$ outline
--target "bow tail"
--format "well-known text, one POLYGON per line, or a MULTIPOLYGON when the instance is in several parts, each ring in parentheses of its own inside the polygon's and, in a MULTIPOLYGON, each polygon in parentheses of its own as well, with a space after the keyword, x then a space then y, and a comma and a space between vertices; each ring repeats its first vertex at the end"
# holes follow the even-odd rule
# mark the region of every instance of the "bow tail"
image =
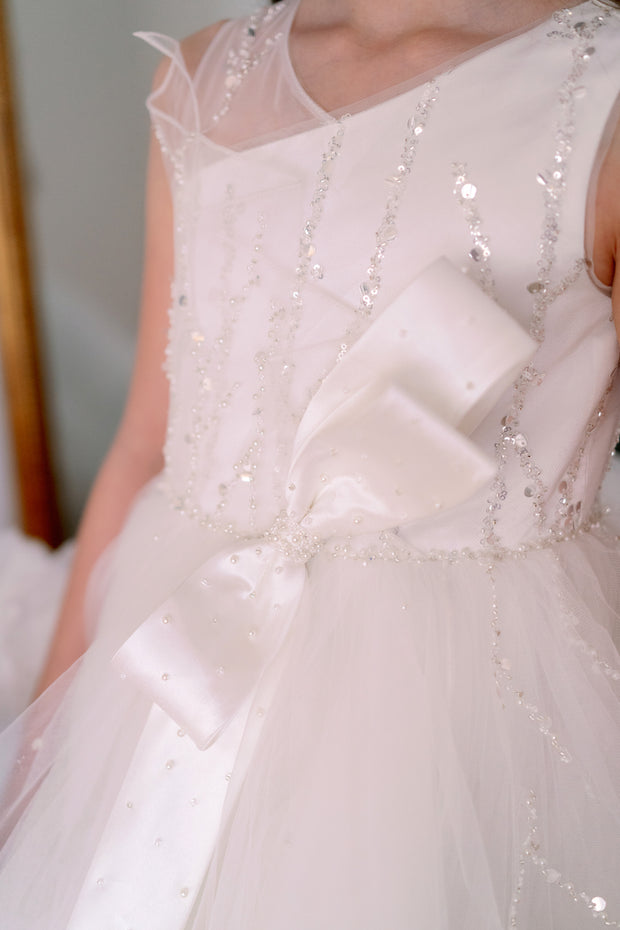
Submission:
POLYGON ((112 662, 123 678, 129 678, 187 733, 199 749, 207 749, 227 727, 254 692, 266 668, 280 649, 288 631, 303 592, 306 576, 305 565, 286 561, 277 550, 260 540, 236 549, 229 549, 209 559, 182 583, 173 594, 154 611, 121 647, 112 662))

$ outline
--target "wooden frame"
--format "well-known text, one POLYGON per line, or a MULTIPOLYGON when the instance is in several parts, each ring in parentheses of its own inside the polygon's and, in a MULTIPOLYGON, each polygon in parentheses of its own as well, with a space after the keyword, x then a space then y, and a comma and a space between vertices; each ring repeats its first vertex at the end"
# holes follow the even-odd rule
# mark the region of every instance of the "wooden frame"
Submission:
POLYGON ((4 0, 0 0, 0 350, 8 406, 7 417, 13 440, 13 455, 19 498, 22 528, 30 535, 38 536, 53 545, 59 541, 60 535, 58 513, 48 445, 30 268, 18 151, 11 69, 10 46, 4 0))

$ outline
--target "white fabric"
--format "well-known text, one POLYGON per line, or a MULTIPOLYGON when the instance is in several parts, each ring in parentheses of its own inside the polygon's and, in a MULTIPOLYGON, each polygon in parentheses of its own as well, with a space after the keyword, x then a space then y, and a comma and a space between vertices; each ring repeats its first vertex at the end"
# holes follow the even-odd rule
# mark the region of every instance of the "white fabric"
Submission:
POLYGON ((304 414, 294 441, 287 480, 287 508, 275 532, 228 548, 207 560, 161 605, 121 648, 113 663, 126 675, 134 676, 146 694, 186 730, 200 748, 207 748, 239 711, 284 640, 303 591, 306 575, 303 565, 330 538, 389 530, 465 500, 493 476, 493 465, 458 430, 465 425, 470 432, 534 352, 536 345, 500 308, 442 258, 425 271, 378 319, 322 383, 304 414), (217 623, 204 624, 205 590, 217 623))
POLYGON ((614 927, 620 919, 620 659, 612 638, 618 633, 619 552, 594 505, 618 422, 617 347, 608 298, 594 287, 581 261, 588 180, 605 123, 620 88, 620 20, 591 2, 451 64, 430 89, 416 81, 340 122, 308 100, 291 70, 286 39, 297 3, 286 2, 264 23, 226 25, 192 76, 176 42, 149 36, 173 64, 149 104, 168 164, 174 197, 177 256, 168 358, 171 398, 165 473, 141 493, 90 594, 98 609, 98 630, 88 654, 4 735, 4 751, 16 761, 7 778, 0 908, 10 930, 413 930, 581 929, 597 914, 614 927), (358 313, 369 259, 387 238, 372 313, 358 313), (411 172, 402 184, 403 139, 420 126, 411 172), (395 183, 403 192, 386 238, 383 218, 395 183))
POLYGON ((0 598, 1 610, 0 633, 0 728, 4 729, 22 712, 31 699, 48 650, 70 564, 72 547, 67 543, 58 551, 52 552, 39 541, 25 537, 16 529, 0 528, 0 598))

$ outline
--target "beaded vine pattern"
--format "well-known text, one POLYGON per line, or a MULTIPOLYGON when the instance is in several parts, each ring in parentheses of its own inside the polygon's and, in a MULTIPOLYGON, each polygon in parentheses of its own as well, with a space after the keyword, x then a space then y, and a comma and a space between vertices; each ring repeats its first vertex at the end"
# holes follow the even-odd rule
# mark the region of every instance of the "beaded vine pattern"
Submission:
POLYGON ((496 287, 490 263, 491 255, 490 237, 483 230, 483 222, 477 203, 478 187, 469 177, 467 165, 460 163, 453 163, 454 186, 453 192, 459 205, 461 206, 473 245, 468 254, 472 267, 473 274, 482 289, 489 296, 495 299, 495 291, 496 287))
MULTIPOLYGON (((196 218, 197 205, 185 196, 185 172, 188 157, 196 140, 203 133, 189 133, 176 153, 167 150, 165 141, 156 125, 160 143, 173 162, 176 200, 175 237, 177 260, 177 284, 173 286, 168 343, 164 367, 170 383, 171 409, 175 409, 176 379, 171 364, 171 346, 174 342, 189 341, 189 352, 194 361, 198 388, 196 402, 191 409, 192 420, 185 438, 189 449, 185 489, 183 495, 173 494, 172 505, 185 514, 198 519, 208 527, 215 523, 191 503, 198 475, 198 467, 201 460, 201 444, 208 433, 210 449, 215 445, 222 413, 229 404, 238 385, 234 383, 219 400, 207 423, 204 418, 204 402, 213 390, 212 373, 222 371, 224 359, 229 353, 233 329, 238 322, 250 289, 260 282, 258 267, 262 252, 264 217, 257 216, 258 229, 253 241, 253 254, 248 266, 248 278, 238 293, 233 293, 227 283, 227 277, 232 265, 232 245, 228 250, 228 258, 224 260, 220 273, 219 301, 221 308, 222 329, 212 344, 208 343, 204 333, 195 326, 191 305, 191 290, 188 260, 188 235, 191 224, 185 217, 196 218)), ((238 48, 230 50, 227 62, 223 102, 210 121, 214 125, 229 112, 235 95, 253 71, 281 37, 281 32, 267 38, 258 54, 252 51, 261 30, 273 21, 283 9, 283 3, 257 12, 249 18, 247 27, 238 48)), ((233 188, 227 185, 222 220, 224 245, 234 242, 234 225, 237 218, 233 188)), ((260 444, 262 426, 259 422, 251 450, 236 464, 235 479, 245 483, 253 476, 253 463, 250 458, 260 444)), ((164 451, 168 469, 172 458, 174 424, 169 421, 164 451)), ((227 486, 220 485, 220 500, 217 506, 218 514, 225 509, 227 486)), ((233 526, 217 520, 217 514, 215 520, 225 532, 234 532, 233 526)), ((257 503, 250 498, 250 520, 257 503)))
MULTIPOLYGON (((321 219, 322 202, 327 193, 344 134, 345 119, 338 126, 317 176, 317 187, 301 237, 295 287, 291 294, 290 307, 272 304, 271 340, 265 351, 256 354, 255 361, 259 385, 255 397, 256 436, 247 450, 234 465, 232 483, 252 484, 264 429, 261 400, 266 391, 266 377, 283 345, 292 347, 303 308, 303 287, 310 277, 320 281, 325 272, 325 265, 316 254, 315 234, 321 219)), ((360 301, 355 320, 345 333, 338 350, 338 359, 342 358, 367 324, 382 284, 380 269, 386 250, 397 235, 396 217, 426 124, 438 95, 437 84, 430 83, 409 123, 401 159, 394 173, 388 180, 389 189, 385 213, 376 234, 377 247, 369 263, 366 277, 360 286, 360 301)), ((495 530, 498 512, 507 494, 502 472, 510 456, 516 452, 527 479, 524 495, 531 498, 538 526, 545 522, 544 503, 547 492, 540 470, 533 459, 525 435, 519 430, 518 421, 527 391, 545 377, 530 364, 519 378, 513 404, 502 424, 502 436, 496 447, 499 468, 492 498, 488 500, 481 546, 498 551, 502 548, 495 530)), ((467 166, 455 165, 455 193, 464 209, 473 244, 469 257, 473 264, 480 265, 480 282, 487 293, 492 293, 494 284, 490 267, 490 242, 483 230, 476 202, 476 186, 467 175, 467 166)), ((241 49, 230 54, 230 68, 238 64, 239 81, 227 82, 227 93, 232 95, 259 61, 250 53, 262 26, 272 20, 283 4, 279 4, 251 19, 241 49)), ((548 237, 544 235, 541 251, 550 269, 528 287, 536 300, 532 327, 534 331, 540 322, 540 309, 546 308, 572 284, 581 271, 580 266, 565 280, 554 286, 548 281, 553 262, 548 251, 548 237)), ((210 527, 216 526, 234 534, 235 528, 224 519, 226 489, 223 484, 222 498, 218 504, 218 514, 208 515, 189 505, 191 493, 177 499, 176 506, 210 527)), ((190 458, 189 491, 193 491, 199 458, 198 442, 205 429, 197 403, 189 440, 196 439, 190 458)), ((570 474, 560 504, 566 498, 567 512, 561 530, 548 533, 551 539, 562 538, 578 526, 581 516, 578 504, 570 511, 570 474)), ((211 390, 207 369, 212 360, 201 354, 199 341, 191 346, 202 394, 211 390)), ((546 231, 552 230, 553 214, 559 213, 556 185, 563 186, 562 177, 553 177, 553 184, 544 185, 541 172, 541 185, 549 195, 546 231)), ((293 366, 285 362, 277 380, 282 406, 289 392, 293 366)), ((585 45, 568 82, 575 82, 594 51, 590 45, 585 45)), ((572 31, 582 44, 592 39, 579 23, 572 31)), ((178 306, 187 309, 189 283, 176 298, 178 306)), ((250 521, 252 525, 256 501, 250 497, 250 521)), ((190 339, 201 340, 200 332, 190 329, 190 339)), ((600 420, 600 411, 596 412, 589 435, 600 420)), ((314 393, 327 372, 323 372, 309 394, 314 393)), ((274 475, 274 494, 280 489, 274 475)), ((233 96, 226 98, 225 107, 229 108, 233 96)))
POLYGON ((540 732, 547 740, 562 762, 568 764, 573 760, 569 751, 560 741, 554 730, 554 726, 552 718, 529 699, 522 689, 514 685, 511 660, 500 648, 502 634, 495 566, 492 562, 486 567, 491 589, 491 658, 498 698, 502 699, 504 694, 508 694, 522 710, 526 712, 529 718, 538 728, 540 732))
MULTIPOLYGON (((566 178, 575 132, 576 102, 583 90, 581 82, 586 72, 589 62, 597 52, 593 43, 596 33, 607 20, 607 15, 596 15, 589 20, 576 20, 571 9, 555 12, 553 19, 558 26, 549 33, 550 38, 560 37, 572 41, 571 66, 558 94, 559 113, 555 123, 555 147, 549 167, 542 168, 537 177, 542 192, 544 205, 544 222, 539 244, 538 275, 526 288, 534 300, 530 323, 530 334, 540 344, 544 342, 546 315, 551 305, 574 284, 584 270, 583 259, 576 260, 572 269, 558 283, 553 280, 556 261, 556 243, 559 237, 563 197, 566 189, 566 178)), ((497 470, 483 523, 481 544, 491 550, 502 546, 497 530, 499 514, 508 495, 505 473, 508 462, 515 457, 525 477, 524 495, 531 501, 534 523, 542 535, 547 521, 546 504, 548 492, 541 469, 536 462, 527 437, 520 427, 520 418, 530 392, 545 379, 545 373, 538 370, 534 361, 526 366, 516 382, 510 407, 502 421, 500 436, 495 445, 497 470)), ((561 536, 564 531, 571 532, 574 526, 559 525, 560 512, 555 525, 547 530, 551 537, 561 536)), ((565 499, 571 487, 569 479, 565 479, 565 487, 561 495, 565 499)), ((596 423, 601 419, 596 412, 596 423)))
POLYGON ((509 924, 510 930, 519 930, 519 910, 525 883, 526 870, 530 865, 547 884, 556 887, 593 918, 601 922, 604 926, 619 928, 620 923, 609 917, 607 910, 607 901, 602 895, 578 890, 577 885, 556 868, 541 851, 538 822, 537 793, 532 789, 528 794, 525 804, 527 814, 528 832, 521 848, 517 878, 510 908, 509 924))
MULTIPOLYGON (((322 217, 324 201, 330 188, 332 175, 343 143, 347 116, 340 120, 323 156, 317 175, 317 185, 310 202, 310 211, 304 223, 299 242, 295 282, 290 297, 290 307, 272 305, 268 347, 256 353, 254 359, 259 387, 253 398, 257 404, 255 411, 258 435, 251 446, 233 466, 234 480, 249 484, 254 481, 264 428, 261 401, 267 390, 267 377, 275 358, 292 351, 304 308, 304 287, 310 278, 321 280, 325 267, 317 260, 315 239, 322 217)), ((374 300, 381 287, 380 267, 389 246, 397 236, 396 221, 420 140, 438 96, 438 88, 434 80, 424 88, 414 114, 409 120, 399 163, 387 182, 389 189, 384 215, 376 232, 376 249, 370 260, 365 279, 360 286, 360 303, 355 318, 340 341, 336 361, 340 360, 370 322, 374 308, 374 300)), ((193 447, 190 453, 190 467, 185 494, 175 499, 175 507, 190 516, 197 517, 207 528, 217 528, 236 535, 233 525, 222 519, 230 483, 220 485, 221 498, 215 515, 207 515, 188 505, 194 490, 199 458, 198 446, 208 429, 213 442, 217 434, 215 418, 207 425, 201 418, 201 404, 196 404, 192 410, 194 417, 187 440, 193 447)), ((199 383, 199 398, 212 388, 207 372, 215 358, 205 353, 205 336, 200 330, 192 329, 190 314, 187 318, 191 342, 190 351, 195 360, 199 383)), ((282 410, 287 406, 294 365, 285 361, 277 375, 277 389, 282 410)), ((233 310, 233 317, 216 342, 225 354, 233 325, 238 319, 238 310, 233 310)), ((186 268, 186 283, 176 301, 177 307, 188 308, 189 275, 186 268)), ((238 308, 242 305, 249 285, 245 285, 242 296, 230 301, 238 308)), ((312 395, 326 375, 326 370, 308 392, 312 395)), ((251 27, 252 41, 257 37, 259 25, 251 27)), ((243 75, 250 73, 253 60, 249 60, 243 75)), ((219 406, 226 406, 229 398, 224 397, 219 406)), ((250 508, 256 509, 256 502, 250 499, 250 508)), ((256 280, 251 268, 250 284, 256 280)), ((250 530, 254 521, 250 513, 250 530)), ((261 250, 258 240, 255 249, 261 250)))

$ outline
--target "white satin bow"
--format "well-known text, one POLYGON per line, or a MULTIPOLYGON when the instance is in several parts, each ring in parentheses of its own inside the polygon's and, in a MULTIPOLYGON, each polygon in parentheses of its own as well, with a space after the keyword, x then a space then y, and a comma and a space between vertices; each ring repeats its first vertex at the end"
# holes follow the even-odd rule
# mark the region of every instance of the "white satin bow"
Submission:
POLYGON ((495 466, 468 438, 537 347, 511 318, 444 257, 430 265, 369 328, 325 380, 308 407, 296 434, 287 483, 287 509, 263 537, 244 540, 208 558, 127 640, 114 657, 114 664, 175 720, 203 750, 213 743, 251 696, 269 664, 281 649, 303 592, 308 561, 328 539, 379 532, 423 518, 464 501, 492 477, 495 466))

